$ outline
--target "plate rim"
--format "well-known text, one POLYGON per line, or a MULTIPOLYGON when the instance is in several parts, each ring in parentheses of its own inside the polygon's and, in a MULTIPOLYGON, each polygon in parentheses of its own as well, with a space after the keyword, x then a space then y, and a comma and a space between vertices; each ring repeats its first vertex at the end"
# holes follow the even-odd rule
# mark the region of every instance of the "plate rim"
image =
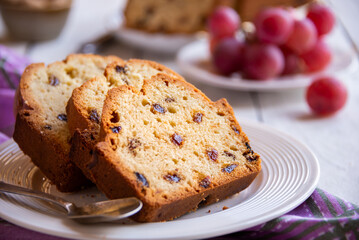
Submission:
MULTIPOLYGON (((309 147, 304 143, 289 134, 263 123, 261 123, 251 120, 245 120, 243 119, 239 122, 242 128, 251 127, 261 131, 265 131, 270 134, 274 134, 281 137, 284 140, 297 144, 309 154, 311 158, 310 161, 314 167, 313 172, 314 176, 312 176, 310 184, 306 189, 301 189, 302 194, 301 197, 296 196, 296 198, 290 202, 286 201, 287 205, 279 209, 273 208, 276 209, 274 213, 268 214, 258 220, 253 220, 244 224, 240 224, 241 228, 238 228, 238 222, 233 222, 225 227, 223 227, 219 230, 217 229, 213 229, 205 233, 201 232, 197 232, 175 236, 168 237, 163 236, 160 238, 151 238, 151 236, 141 239, 190 239, 205 238, 219 236, 243 230, 266 222, 284 214, 294 209, 306 200, 312 193, 315 189, 319 181, 320 173, 320 167, 318 159, 309 147)), ((65 221, 62 225, 68 227, 60 230, 56 229, 52 230, 47 227, 29 223, 20 220, 16 217, 12 217, 11 215, 3 213, 3 210, 0 210, 0 217, 12 223, 25 228, 43 233, 61 237, 68 237, 78 239, 97 239, 97 235, 90 236, 83 232, 75 231, 79 228, 69 228, 65 221)), ((184 221, 189 222, 194 221, 198 218, 193 218, 187 219, 169 222, 165 222, 168 224, 180 224, 184 221)), ((11 139, 0 145, 0 149, 2 149, 6 146, 16 143, 11 139)), ((24 210, 33 212, 33 211, 26 209, 22 206, 9 203, 16 207, 24 210)), ((39 214, 45 219, 51 216, 39 212, 34 213, 39 214)), ((199 218, 214 218, 215 213, 211 215, 198 217, 199 218)), ((152 225, 157 225, 163 223, 139 223, 137 224, 152 225)), ((135 239, 134 237, 124 236, 118 239, 135 239)), ((117 239, 116 236, 106 235, 106 238, 111 239, 117 239)), ((52 221, 56 226, 59 222, 64 220, 54 218, 58 221, 52 221)), ((108 225, 103 227, 107 229, 108 225)), ((137 223, 133 226, 136 227, 137 223)), ((222 214, 227 211, 223 211, 222 214)), ((229 214, 230 211, 226 212, 229 214)))

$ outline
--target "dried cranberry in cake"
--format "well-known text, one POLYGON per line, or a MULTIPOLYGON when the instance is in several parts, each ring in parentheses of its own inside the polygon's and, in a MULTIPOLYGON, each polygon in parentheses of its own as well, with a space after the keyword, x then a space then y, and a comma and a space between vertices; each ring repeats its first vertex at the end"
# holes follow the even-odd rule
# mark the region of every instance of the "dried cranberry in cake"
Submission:
POLYGON ((214 149, 210 149, 212 150, 207 150, 207 154, 210 160, 215 161, 217 161, 218 155, 218 151, 214 149))
POLYGON ((111 129, 113 133, 119 133, 121 131, 122 127, 120 126, 116 126, 109 128, 111 129))
POLYGON ((98 113, 96 109, 92 109, 89 113, 89 119, 94 122, 98 124, 99 124, 100 121, 98 113))
POLYGON ((171 140, 175 145, 180 146, 183 144, 183 140, 181 136, 179 134, 175 133, 171 136, 171 140))
POLYGON ((198 112, 196 113, 195 113, 193 117, 193 121, 197 123, 201 123, 202 121, 203 114, 199 112, 198 112))
POLYGON ((250 153, 253 154, 253 149, 252 151, 251 147, 248 142, 245 142, 245 144, 250 153))
POLYGON ((171 103, 169 102, 175 102, 175 99, 171 97, 167 97, 165 100, 165 102, 171 103))
POLYGON ((45 125, 44 128, 50 130, 52 130, 52 126, 50 125, 45 125))
POLYGON ((139 172, 135 172, 136 177, 138 181, 142 183, 143 186, 148 187, 149 187, 149 184, 147 180, 144 175, 140 174, 139 172))
POLYGON ((226 167, 222 168, 222 172, 230 173, 239 165, 235 164, 232 164, 228 165, 226 167))
POLYGON ((60 81, 59 80, 56 76, 52 75, 49 77, 49 84, 53 86, 55 86, 59 85, 60 81))
POLYGON ((120 118, 119 114, 116 112, 112 112, 111 116, 112 114, 112 118, 109 120, 113 123, 119 122, 120 118))
POLYGON ((63 121, 67 121, 67 115, 65 114, 60 114, 56 117, 60 120, 63 121))
POLYGON ((163 177, 163 178, 171 183, 177 183, 182 179, 175 173, 173 174, 168 174, 163 177))
POLYGON ((227 151, 224 151, 223 155, 224 155, 233 159, 233 160, 237 160, 236 159, 235 155, 227 151))
POLYGON ((208 176, 206 177, 199 182, 199 185, 204 188, 208 188, 211 183, 210 177, 208 176))
POLYGON ((154 113, 159 113, 163 114, 166 113, 166 109, 159 104, 156 103, 152 105, 151 112, 154 113))
POLYGON ((127 85, 129 85, 128 78, 126 77, 122 77, 121 80, 127 85))
POLYGON ((141 142, 137 139, 133 138, 134 139, 129 139, 128 142, 128 147, 130 151, 136 155, 136 152, 134 150, 140 146, 141 146, 141 142))
POLYGON ((235 133, 236 132, 238 134, 240 134, 239 130, 236 128, 237 127, 233 125, 231 126, 235 133))
POLYGON ((128 69, 128 67, 126 66, 123 67, 123 66, 116 65, 115 69, 117 73, 121 73, 126 74, 128 69))
POLYGON ((259 158, 257 156, 249 153, 245 154, 244 153, 244 157, 250 162, 255 161, 259 158))

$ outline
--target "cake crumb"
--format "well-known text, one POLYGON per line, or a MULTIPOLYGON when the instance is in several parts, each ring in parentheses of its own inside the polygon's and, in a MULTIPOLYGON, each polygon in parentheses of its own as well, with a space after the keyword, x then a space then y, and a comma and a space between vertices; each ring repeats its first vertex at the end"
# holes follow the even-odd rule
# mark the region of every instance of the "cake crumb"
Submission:
POLYGON ((207 213, 211 213, 211 210, 208 210, 207 213))
POLYGON ((222 210, 225 210, 229 208, 230 207, 224 206, 223 206, 222 210))

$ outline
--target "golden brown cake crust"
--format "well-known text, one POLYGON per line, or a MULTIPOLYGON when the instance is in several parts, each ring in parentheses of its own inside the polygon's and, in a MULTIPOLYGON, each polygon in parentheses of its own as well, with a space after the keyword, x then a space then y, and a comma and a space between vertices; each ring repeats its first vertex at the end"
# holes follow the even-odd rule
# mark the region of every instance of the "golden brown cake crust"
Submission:
MULTIPOLYGON (((29 65, 25 70, 21 78, 15 101, 16 121, 14 135, 14 139, 24 153, 30 157, 32 161, 45 175, 60 191, 67 192, 78 190, 83 186, 89 184, 89 181, 84 177, 82 173, 69 159, 69 155, 70 146, 69 142, 70 138, 65 120, 66 116, 59 120, 61 125, 57 126, 48 124, 49 118, 49 111, 48 106, 59 104, 55 102, 48 102, 44 100, 49 93, 39 86, 51 85, 53 91, 62 92, 67 92, 71 90, 71 86, 67 86, 61 82, 64 78, 59 76, 55 77, 47 76, 53 72, 65 72, 64 67, 75 71, 77 65, 84 67, 82 64, 89 60, 93 64, 96 71, 101 72, 107 64, 119 58, 113 56, 107 57, 102 57, 94 55, 74 54, 68 56, 64 61, 53 63, 46 67, 43 63, 37 63, 29 65), (42 89, 38 91, 35 89, 42 89)), ((76 76, 81 76, 81 73, 74 73, 68 72, 79 81, 86 81, 76 76)), ((71 85, 71 80, 67 76, 67 82, 71 85)), ((65 106, 63 106, 61 113, 65 113, 65 106)), ((59 92, 59 99, 63 98, 59 92)), ((63 99, 64 103, 68 99, 63 99)), ((56 119, 56 115, 52 118, 56 119)))
POLYGON ((98 140, 98 132, 94 130, 87 129, 83 130, 76 129, 73 135, 71 144, 70 155, 70 159, 82 172, 85 176, 93 182, 95 182, 95 178, 93 176, 92 171, 90 171, 92 160, 94 148, 98 140))
POLYGON ((46 135, 46 131, 38 129, 42 128, 37 124, 36 119, 31 119, 28 114, 28 110, 22 110, 17 114, 15 128, 16 130, 13 137, 16 142, 24 153, 29 156, 34 164, 39 167, 46 177, 55 184, 59 191, 64 192, 70 192, 78 190, 82 187, 91 184, 83 175, 80 169, 75 166, 71 161, 65 161, 69 158, 63 151, 60 145, 56 144, 48 144, 53 142, 52 138, 46 135))
MULTIPOLYGON (((164 221, 173 219, 197 208, 200 203, 209 204, 221 200, 245 189, 255 178, 261 169, 261 160, 258 154, 254 153, 249 146, 249 141, 247 137, 236 120, 232 109, 224 98, 216 102, 212 102, 201 92, 189 83, 175 79, 163 74, 159 74, 146 82, 140 92, 130 86, 123 86, 111 89, 108 93, 104 106, 101 124, 100 142, 96 145, 92 160, 87 165, 88 170, 90 171, 94 181, 100 190, 104 192, 108 198, 117 198, 134 196, 140 199, 143 203, 143 209, 133 218, 137 221, 144 222, 164 221), (204 102, 214 109, 218 110, 219 114, 227 119, 231 127, 227 126, 238 141, 242 142, 246 149, 240 154, 250 154, 251 160, 246 161, 240 169, 233 170, 232 174, 226 173, 222 170, 219 176, 214 174, 213 180, 209 185, 204 187, 200 184, 194 183, 185 190, 177 191, 161 196, 161 191, 157 189, 150 184, 141 184, 138 177, 123 163, 128 162, 130 159, 122 159, 116 152, 117 148, 122 149, 122 143, 117 142, 118 131, 113 131, 113 127, 116 126, 113 113, 118 103, 118 100, 130 92, 139 96, 145 96, 152 86, 154 82, 162 82, 166 85, 175 85, 192 92, 196 99, 200 102, 204 102)), ((163 151, 170 151, 164 148, 163 151)))
POLYGON ((172 220, 198 208, 200 204, 208 205, 225 199, 226 198, 243 190, 249 186, 258 174, 258 170, 251 173, 242 177, 215 187, 199 192, 193 192, 184 197, 178 196, 178 199, 170 202, 163 202, 159 203, 152 199, 144 198, 143 194, 141 193, 142 189, 134 189, 133 186, 137 185, 135 181, 128 176, 122 173, 119 166, 113 164, 113 153, 104 142, 100 142, 97 146, 93 159, 95 166, 91 172, 96 180, 95 183, 100 190, 110 199, 114 199, 134 196, 141 200, 143 204, 142 210, 131 218, 136 221, 141 222, 155 222, 172 220))

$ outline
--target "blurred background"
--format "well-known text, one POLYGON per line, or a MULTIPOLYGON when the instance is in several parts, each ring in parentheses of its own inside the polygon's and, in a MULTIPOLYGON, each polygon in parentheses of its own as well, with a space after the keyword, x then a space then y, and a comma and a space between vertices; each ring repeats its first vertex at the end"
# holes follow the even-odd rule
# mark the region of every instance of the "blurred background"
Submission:
POLYGON ((309 0, 272 0, 176 1, 154 0, 148 1, 122 0, 47 0, 0 0, 1 14, 0 25, 1 65, 2 77, 0 114, 1 118, 0 130, 11 137, 14 120, 8 103, 13 101, 14 91, 2 90, 16 88, 19 77, 25 66, 31 62, 43 62, 47 64, 64 59, 71 53, 95 53, 103 55, 117 55, 124 59, 141 58, 157 61, 184 75, 188 81, 194 84, 213 100, 225 97, 231 104, 238 119, 245 119, 262 122, 292 135, 308 145, 318 157, 322 171, 319 186, 323 189, 358 204, 359 191, 353 188, 353 183, 359 182, 359 147, 359 110, 358 61, 359 30, 357 26, 359 9, 358 0, 326 1, 322 2, 335 14, 335 27, 324 37, 332 55, 330 63, 314 73, 296 69, 293 74, 272 76, 268 81, 258 81, 236 74, 221 74, 213 62, 213 53, 211 49, 211 36, 206 32, 208 18, 219 3, 233 8, 241 19, 241 32, 235 32, 239 37, 251 41, 254 29, 253 22, 259 12, 268 7, 284 6, 292 15, 306 15, 309 0), (307 89, 312 81, 318 76, 328 76, 336 78, 343 82, 348 90, 348 97, 344 107, 338 113, 323 117, 313 113, 307 103, 305 96, 307 89))

